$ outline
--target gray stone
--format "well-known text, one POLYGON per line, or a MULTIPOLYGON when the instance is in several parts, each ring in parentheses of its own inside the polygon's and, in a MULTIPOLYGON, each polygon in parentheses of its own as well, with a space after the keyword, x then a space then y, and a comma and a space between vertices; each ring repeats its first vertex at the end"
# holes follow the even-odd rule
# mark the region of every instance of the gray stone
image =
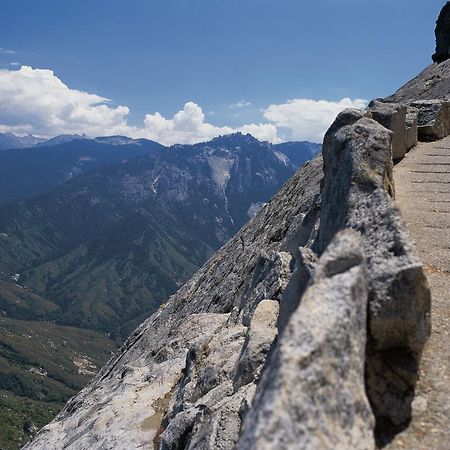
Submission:
POLYGON ((314 272, 316 264, 318 259, 316 254, 309 248, 300 246, 299 251, 298 259, 291 276, 290 281, 283 293, 278 323, 278 327, 281 333, 284 329, 293 313, 298 307, 302 296, 314 272))
POLYGON ((436 25, 435 33, 436 39, 436 52, 432 57, 433 61, 437 63, 441 63, 450 58, 450 4, 448 1, 442 9, 438 18, 436 25))
POLYGON ((242 405, 251 403, 261 369, 277 334, 277 323, 279 308, 277 301, 263 300, 256 306, 248 328, 238 323, 229 322, 201 345, 196 344, 188 353, 183 376, 179 381, 174 403, 164 420, 163 426, 164 430, 159 437, 160 448, 167 450, 180 448, 180 441, 184 441, 183 448, 222 449, 231 449, 237 441, 241 425, 242 405))
MULTIPOLYGON (((361 117, 357 120, 346 121, 341 118, 348 116, 347 111, 343 111, 337 117, 334 123, 327 132, 325 136, 323 149, 324 167, 324 178, 322 190, 322 205, 320 213, 320 225, 317 253, 322 253, 333 237, 338 231, 347 227, 348 214, 355 208, 354 202, 364 199, 363 193, 369 193, 375 190, 380 190, 394 195, 393 168, 391 153, 392 132, 371 119, 361 117), (352 189, 360 191, 359 195, 353 195, 352 189)), ((372 204, 368 202, 367 209, 370 213, 372 204)))
POLYGON ((337 131, 345 126, 351 125, 355 123, 362 118, 367 117, 371 117, 370 111, 364 111, 360 109, 354 108, 349 108, 339 113, 335 120, 325 134, 324 139, 323 146, 331 145, 332 140, 334 135, 337 131))
POLYGON ((418 109, 418 136, 420 141, 427 142, 434 141, 442 139, 450 134, 450 102, 442 100, 419 100, 411 103, 409 105, 418 109))
POLYGON ((251 384, 240 389, 235 394, 214 396, 205 403, 197 402, 194 406, 188 405, 175 416, 168 421, 168 425, 159 438, 159 449, 164 450, 175 450, 180 448, 189 449, 219 450, 224 449, 233 449, 238 439, 241 426, 241 421, 247 407, 254 395, 255 385, 251 384))
POLYGON ((255 310, 247 333, 245 342, 238 362, 235 379, 235 385, 239 387, 257 380, 261 369, 278 332, 277 327, 277 323, 279 312, 279 305, 277 301, 269 300, 264 300, 258 304, 255 310))
POLYGON ((364 387, 364 355, 366 343, 366 321, 367 299, 366 269, 361 240, 357 232, 346 230, 338 234, 322 256, 318 264, 312 283, 304 295, 299 307, 292 316, 271 358, 258 387, 253 405, 245 419, 241 436, 236 448, 248 450, 253 449, 370 449, 374 448, 373 428, 374 422, 364 387))
POLYGON ((419 109, 408 106, 407 108, 406 123, 406 150, 407 152, 418 144, 418 119, 419 109))
POLYGON ((368 110, 373 119, 385 127, 393 132, 392 141, 392 157, 394 161, 400 160, 405 156, 407 148, 407 127, 406 123, 407 107, 404 105, 392 103, 386 103, 378 101, 372 101, 369 105, 368 110))
POLYGON ((416 249, 407 232, 399 213, 392 200, 392 162, 390 154, 390 132, 371 119, 363 118, 353 124, 343 127, 327 138, 327 145, 323 147, 324 171, 318 253, 322 252, 339 230, 349 227, 361 232, 368 262, 369 308, 369 337, 367 359, 367 390, 378 421, 388 420, 397 425, 408 421, 410 417, 410 405, 417 376, 417 366, 421 351, 430 334, 430 292, 416 249))
POLYGON ((434 99, 450 100, 450 60, 447 60, 440 64, 431 64, 417 76, 398 89, 396 93, 386 98, 385 101, 392 102, 404 103, 408 104, 414 101, 421 100, 436 100, 434 99))

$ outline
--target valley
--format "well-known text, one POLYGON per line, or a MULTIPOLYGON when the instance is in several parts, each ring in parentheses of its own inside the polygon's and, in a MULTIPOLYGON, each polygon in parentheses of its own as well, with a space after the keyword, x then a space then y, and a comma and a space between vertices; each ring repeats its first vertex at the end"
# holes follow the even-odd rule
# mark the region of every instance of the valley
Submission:
POLYGON ((0 316, 0 448, 8 450, 20 447, 43 425, 53 418, 68 399, 79 391, 118 348, 118 344, 102 334, 91 330, 62 326, 50 322, 12 319, 0 316))

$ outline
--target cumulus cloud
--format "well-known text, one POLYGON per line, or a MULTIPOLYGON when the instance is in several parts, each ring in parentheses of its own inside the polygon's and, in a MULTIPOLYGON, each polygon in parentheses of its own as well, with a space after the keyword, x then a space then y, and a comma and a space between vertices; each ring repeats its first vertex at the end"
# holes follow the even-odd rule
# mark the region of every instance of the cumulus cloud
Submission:
POLYGON ((97 95, 71 89, 55 76, 51 70, 34 69, 23 65, 19 70, 0 70, 0 131, 9 131, 21 134, 32 133, 42 136, 53 136, 57 134, 66 134, 84 132, 91 135, 103 134, 103 130, 114 131, 124 131, 125 119, 130 110, 124 106, 108 107, 109 99, 97 95))
POLYGON ((147 114, 144 121, 145 127, 141 132, 148 138, 168 145, 178 143, 195 143, 211 139, 216 136, 240 131, 244 133, 250 133, 257 138, 261 140, 268 140, 274 142, 278 141, 277 130, 275 126, 271 124, 254 124, 246 125, 236 128, 215 126, 206 122, 204 114, 200 106, 193 102, 187 102, 182 110, 178 112, 170 119, 165 118, 159 113, 151 114, 147 114))
POLYGON ((171 118, 165 118, 160 113, 146 114, 143 127, 130 126, 127 122, 129 108, 121 105, 113 108, 109 99, 101 96, 69 88, 50 70, 39 69, 23 66, 18 70, 0 70, 0 132, 11 132, 19 134, 35 134, 39 136, 49 137, 59 134, 76 134, 85 133, 92 136, 121 134, 137 138, 142 137, 155 140, 167 145, 178 143, 194 143, 210 139, 218 135, 231 133, 236 131, 251 132, 256 137, 263 140, 277 141, 276 127, 270 124, 251 124, 236 128, 215 126, 207 122, 201 107, 193 102, 189 102, 171 118))
POLYGON ((288 100, 287 103, 270 105, 263 113, 264 117, 270 122, 276 126, 280 133, 281 140, 306 140, 316 142, 322 142, 324 134, 339 113, 346 108, 364 108, 367 104, 367 100, 357 99, 353 100, 349 98, 345 98, 339 101, 334 101, 303 99, 296 99, 288 100))
POLYGON ((193 143, 210 139, 220 134, 227 134, 234 131, 228 127, 217 127, 205 122, 205 116, 200 106, 193 102, 187 102, 181 111, 177 112, 173 117, 169 119, 164 117, 159 113, 151 114, 146 114, 144 122, 144 129, 146 137, 153 140, 164 143, 168 145, 178 143, 193 143))
MULTIPOLYGON (((260 123, 245 124, 239 127, 217 126, 208 122, 201 107, 192 101, 186 103, 183 108, 171 117, 165 117, 157 112, 146 115, 142 126, 132 126, 126 121, 130 111, 126 105, 113 106, 109 99, 95 94, 72 89, 65 84, 50 70, 39 69, 23 66, 18 70, 0 70, 0 132, 12 132, 18 134, 33 134, 44 137, 50 137, 60 134, 86 134, 92 136, 113 135, 118 134, 138 138, 142 137, 154 140, 166 145, 181 143, 195 143, 208 140, 214 137, 239 131, 251 134, 259 139, 276 143, 286 140, 308 140, 320 142, 324 133, 339 112, 347 107, 365 107, 365 101, 345 99, 335 102, 300 99, 289 100, 286 104, 271 105, 262 111, 264 120, 260 123)), ((235 108, 248 106, 248 102, 243 101, 235 104, 235 108)))

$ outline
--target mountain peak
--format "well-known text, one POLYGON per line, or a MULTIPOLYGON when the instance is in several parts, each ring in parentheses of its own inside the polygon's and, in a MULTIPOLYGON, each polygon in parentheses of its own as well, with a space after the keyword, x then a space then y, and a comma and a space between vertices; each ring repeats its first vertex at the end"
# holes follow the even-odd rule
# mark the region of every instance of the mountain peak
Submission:
POLYGON ((87 135, 83 133, 82 135, 76 134, 62 134, 41 142, 40 142, 34 146, 39 147, 46 147, 59 145, 70 142, 76 140, 87 140, 91 139, 87 135))
POLYGON ((211 140, 211 144, 228 145, 236 145, 261 144, 263 143, 248 133, 244 134, 240 132, 236 132, 231 134, 219 136, 211 140))
POLYGON ((45 140, 32 135, 21 136, 17 136, 11 133, 0 133, 0 150, 1 150, 32 147, 45 140))
POLYGON ((98 143, 113 145, 122 145, 135 144, 139 144, 139 140, 136 140, 127 136, 117 135, 113 135, 111 136, 100 136, 95 138, 94 141, 98 143))

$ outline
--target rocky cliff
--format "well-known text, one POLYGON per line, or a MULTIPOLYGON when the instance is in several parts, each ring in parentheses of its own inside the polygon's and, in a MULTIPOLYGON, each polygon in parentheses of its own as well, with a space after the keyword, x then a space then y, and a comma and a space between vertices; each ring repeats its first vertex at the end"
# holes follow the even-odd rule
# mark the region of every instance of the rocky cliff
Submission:
MULTIPOLYGON (((339 115, 325 136, 322 155, 303 166, 262 211, 198 271, 196 275, 131 335, 117 356, 104 367, 93 382, 67 404, 57 418, 37 435, 27 449, 67 448, 118 449, 150 448, 171 449, 264 449, 286 448, 321 449, 369 449, 383 443, 409 423, 422 350, 430 334, 430 290, 416 249, 394 201, 393 161, 402 159, 417 140, 437 140, 450 133, 449 104, 443 99, 449 92, 442 83, 439 95, 420 77, 390 98, 371 102, 367 110, 347 110, 339 115)), ((450 67, 446 62, 429 67, 425 73, 441 73, 448 80, 450 67)))

